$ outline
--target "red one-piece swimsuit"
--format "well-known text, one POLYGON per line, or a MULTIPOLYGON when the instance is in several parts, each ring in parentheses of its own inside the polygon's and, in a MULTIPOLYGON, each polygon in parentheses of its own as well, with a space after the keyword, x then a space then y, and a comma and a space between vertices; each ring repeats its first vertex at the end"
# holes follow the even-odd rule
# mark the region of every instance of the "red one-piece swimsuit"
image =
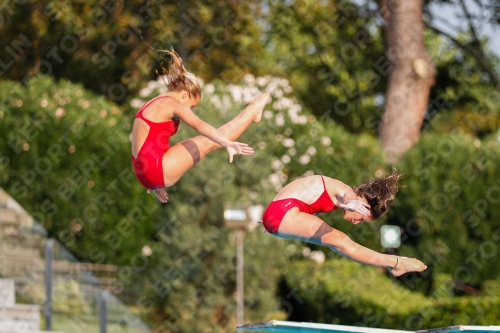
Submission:
POLYGON ((149 132, 145 141, 139 151, 137 157, 132 156, 133 169, 139 182, 145 187, 152 190, 166 187, 165 186, 163 172, 162 161, 163 155, 170 147, 169 142, 169 138, 177 132, 180 123, 179 119, 175 119, 165 122, 157 123, 144 118, 143 111, 154 101, 160 98, 169 98, 169 96, 160 96, 143 105, 135 117, 141 119, 149 125, 149 132))
POLYGON ((338 208, 332 200, 327 191, 326 188, 323 176, 321 176, 323 181, 324 189, 323 193, 320 196, 313 204, 307 204, 300 200, 293 198, 282 199, 274 201, 272 201, 263 214, 263 224, 266 230, 270 233, 277 234, 279 227, 284 216, 288 211, 294 207, 298 207, 300 211, 310 214, 318 214, 332 211, 338 208))

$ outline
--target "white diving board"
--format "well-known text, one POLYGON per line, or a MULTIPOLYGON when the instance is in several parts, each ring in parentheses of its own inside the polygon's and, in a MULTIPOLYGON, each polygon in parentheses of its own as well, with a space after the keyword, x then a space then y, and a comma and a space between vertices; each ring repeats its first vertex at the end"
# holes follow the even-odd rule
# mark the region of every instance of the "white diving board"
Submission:
MULTIPOLYGON (((340 325, 297 322, 272 320, 271 321, 245 324, 246 325, 237 326, 236 329, 242 331, 287 333, 349 333, 413 333, 413 331, 374 328, 340 325)), ((500 333, 500 326, 474 326, 459 325, 453 326, 421 330, 414 333, 500 333)))
POLYGON ((408 333, 412 331, 387 329, 383 329, 364 327, 348 326, 342 325, 324 324, 300 322, 281 321, 277 320, 271 320, 271 321, 247 324, 239 326, 235 329, 239 330, 259 332, 299 333, 330 333, 334 332, 343 333, 408 333))
POLYGON ((460 325, 455 326, 451 326, 417 331, 417 333, 463 333, 461 332, 468 333, 490 333, 500 332, 500 326, 474 326, 460 325))

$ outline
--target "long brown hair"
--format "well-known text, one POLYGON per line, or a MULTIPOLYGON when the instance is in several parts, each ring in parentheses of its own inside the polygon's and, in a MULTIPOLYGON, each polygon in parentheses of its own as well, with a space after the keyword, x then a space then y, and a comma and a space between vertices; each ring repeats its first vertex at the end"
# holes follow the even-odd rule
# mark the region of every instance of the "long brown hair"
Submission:
POLYGON ((371 216, 373 220, 377 219, 387 213, 389 206, 393 201, 398 190, 398 181, 402 176, 394 166, 390 175, 382 178, 372 178, 354 187, 353 190, 358 196, 364 198, 370 206, 371 216))
POLYGON ((163 72, 162 80, 163 79, 169 91, 179 91, 183 90, 187 91, 192 98, 201 98, 201 89, 198 81, 193 73, 187 71, 183 64, 182 59, 173 49, 169 50, 162 50, 170 56, 168 63, 167 70, 162 63, 161 67, 163 72))

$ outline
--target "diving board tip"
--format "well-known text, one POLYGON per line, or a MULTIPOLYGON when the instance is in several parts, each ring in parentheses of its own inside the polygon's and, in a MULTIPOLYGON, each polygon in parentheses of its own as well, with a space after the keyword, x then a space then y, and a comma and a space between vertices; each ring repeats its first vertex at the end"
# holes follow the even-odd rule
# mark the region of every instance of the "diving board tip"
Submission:
POLYGON ((239 326, 236 329, 240 331, 266 332, 277 333, 350 333, 500 333, 500 326, 474 326, 460 325, 437 328, 415 331, 388 329, 354 326, 328 324, 324 324, 301 322, 282 321, 276 320, 270 320, 270 321, 251 323, 239 326))

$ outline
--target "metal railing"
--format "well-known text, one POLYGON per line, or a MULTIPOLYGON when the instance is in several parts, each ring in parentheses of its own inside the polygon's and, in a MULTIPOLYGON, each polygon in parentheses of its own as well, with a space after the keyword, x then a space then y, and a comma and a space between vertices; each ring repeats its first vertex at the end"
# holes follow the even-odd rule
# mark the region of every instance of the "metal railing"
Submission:
POLYGON ((126 332, 151 333, 150 329, 143 323, 139 316, 133 313, 126 307, 121 298, 131 301, 137 298, 140 293, 140 286, 124 285, 118 277, 119 266, 78 262, 76 258, 60 243, 48 240, 46 230, 33 220, 16 202, 0 189, 0 277, 15 280, 17 303, 39 304, 46 314, 50 312, 50 317, 45 316, 43 326, 60 332, 91 333, 103 332, 103 328, 110 332, 126 332), (46 256, 47 243, 52 243, 53 259, 50 264, 51 271, 48 275, 46 256), (46 290, 47 276, 50 280, 52 301, 50 304, 51 312, 45 307, 47 301, 46 290), (101 311, 104 303, 106 310, 105 317, 101 311), (105 323, 100 322, 102 318, 106 319, 105 323))

